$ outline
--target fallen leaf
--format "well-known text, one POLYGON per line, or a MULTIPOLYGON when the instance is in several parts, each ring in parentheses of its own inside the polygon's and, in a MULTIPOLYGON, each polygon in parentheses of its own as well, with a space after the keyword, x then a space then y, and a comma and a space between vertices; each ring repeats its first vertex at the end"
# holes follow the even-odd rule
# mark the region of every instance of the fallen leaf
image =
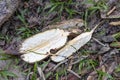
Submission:
POLYGON ((116 26, 120 25, 120 21, 115 21, 117 22, 111 22, 108 24, 115 26, 116 26))
POLYGON ((49 56, 51 54, 49 54, 51 49, 57 49, 63 46, 67 41, 67 37, 69 34, 69 32, 65 32, 64 30, 56 29, 51 29, 53 30, 44 31, 46 32, 39 33, 25 40, 22 44, 19 50, 20 52, 21 53, 27 53, 22 55, 21 56, 21 58, 25 61, 29 63, 31 63, 39 61, 49 56))
POLYGON ((67 43, 63 48, 58 51, 55 55, 51 56, 52 61, 57 62, 63 61, 64 60, 70 56, 83 46, 90 40, 94 31, 97 27, 99 24, 94 27, 96 28, 93 28, 90 32, 86 32, 79 35, 67 43))
POLYGON ((58 22, 53 25, 50 25, 42 29, 44 31, 50 29, 56 29, 57 28, 69 31, 73 33, 77 33, 77 34, 81 32, 80 29, 77 29, 83 26, 84 25, 84 21, 81 19, 71 19, 69 20, 63 20, 62 22, 58 22))

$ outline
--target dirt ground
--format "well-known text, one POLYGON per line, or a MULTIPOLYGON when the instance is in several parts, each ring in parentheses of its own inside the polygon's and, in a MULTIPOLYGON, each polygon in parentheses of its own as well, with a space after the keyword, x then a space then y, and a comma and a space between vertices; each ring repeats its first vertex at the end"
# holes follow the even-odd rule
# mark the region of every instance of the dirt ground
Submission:
POLYGON ((118 0, 100 0, 102 1, 94 0, 86 0, 86 2, 82 0, 29 0, 21 0, 18 7, 14 13, 4 22, 0 28, 0 80, 54 80, 120 80, 120 32, 120 24, 118 25, 111 25, 110 22, 113 22, 120 21, 120 5, 120 1, 118 0), (87 31, 91 30, 94 26, 102 21, 104 21, 95 31, 91 40, 77 52, 63 62, 57 63, 52 62, 49 58, 42 60, 44 61, 37 62, 33 64, 29 64, 20 59, 20 55, 18 55, 16 50, 17 50, 19 44, 25 39, 33 35, 42 31, 42 29, 46 27, 51 24, 65 20, 74 19, 74 18, 81 19, 85 20, 84 21, 85 26, 81 28, 84 32, 87 31), (106 14, 113 9, 113 7, 118 7, 109 14, 106 14), (5 53, 4 50, 9 50, 9 52, 5 53))

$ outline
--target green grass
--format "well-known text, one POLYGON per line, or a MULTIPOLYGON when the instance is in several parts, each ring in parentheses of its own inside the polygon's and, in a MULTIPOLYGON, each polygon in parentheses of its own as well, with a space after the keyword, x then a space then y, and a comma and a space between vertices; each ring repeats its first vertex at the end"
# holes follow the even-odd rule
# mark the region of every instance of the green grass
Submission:
POLYGON ((88 29, 88 22, 87 24, 89 17, 90 17, 98 11, 103 10, 107 11, 108 9, 108 7, 105 1, 106 0, 101 0, 97 2, 96 2, 93 0, 85 0, 82 4, 86 5, 90 4, 92 6, 90 6, 86 9, 84 13, 83 18, 85 21, 85 28, 88 29))
MULTIPOLYGON (((12 72, 8 70, 9 66, 11 65, 11 61, 10 60, 7 64, 7 65, 4 66, 4 69, 1 69, 0 72, 0 78, 3 78, 5 80, 9 80, 9 78, 13 78, 17 77, 16 74, 15 74, 12 72)), ((5 54, 3 50, 1 48, 0 51, 0 60, 3 61, 12 59, 14 58, 10 55, 5 54)))
POLYGON ((115 41, 110 44, 111 47, 114 47, 118 49, 119 51, 120 49, 120 40, 119 42, 120 38, 120 32, 118 32, 112 35, 114 37, 115 41))
POLYGON ((120 32, 118 32, 112 35, 116 40, 119 39, 120 39, 120 32))
POLYGON ((27 28, 29 27, 20 27, 22 28, 18 28, 17 31, 17 35, 20 35, 21 38, 24 39, 29 37, 33 35, 34 34, 38 33, 39 31, 39 30, 35 28, 33 29, 27 28))
POLYGON ((2 40, 6 42, 6 43, 10 43, 11 39, 12 39, 10 35, 6 35, 0 34, 0 40, 2 40))
POLYGON ((120 72, 120 63, 115 70, 115 72, 120 72))
POLYGON ((18 18, 21 22, 22 23, 19 28, 16 29, 16 34, 18 35, 23 39, 27 38, 33 35, 34 34, 38 33, 39 31, 36 27, 30 28, 28 24, 29 24, 26 19, 25 16, 29 11, 27 10, 29 9, 23 9, 25 10, 21 10, 19 14, 18 12, 17 15, 18 18))
POLYGON ((98 64, 98 62, 94 60, 90 59, 83 59, 85 60, 81 60, 79 63, 78 73, 81 74, 83 74, 81 72, 83 71, 81 70, 87 69, 88 70, 92 70, 90 69, 95 70, 97 70, 95 68, 98 64))
POLYGON ((78 14, 76 13, 80 13, 75 10, 71 8, 73 7, 78 3, 76 3, 72 0, 61 1, 59 0, 50 0, 50 5, 48 5, 43 9, 48 10, 46 9, 50 10, 48 12, 49 15, 51 12, 55 12, 53 11, 57 12, 57 13, 59 16, 60 18, 62 16, 65 11, 69 16, 69 18, 73 17, 73 15, 78 14))
POLYGON ((28 11, 28 9, 25 9, 23 10, 20 11, 20 14, 17 15, 17 16, 21 22, 22 22, 25 27, 28 27, 28 24, 25 18, 25 13, 29 12, 28 11))
POLYGON ((108 78, 108 80, 115 80, 111 75, 106 72, 100 71, 102 70, 97 70, 98 78, 98 80, 103 80, 103 76, 104 77, 108 78))
POLYGON ((31 80, 37 80, 37 63, 35 63, 33 67, 33 72, 31 80))
POLYGON ((17 77, 16 74, 13 73, 7 70, 0 70, 0 77, 4 79, 5 80, 9 80, 10 77, 14 78, 17 77))
POLYGON ((61 69, 57 71, 56 71, 55 75, 55 79, 57 80, 61 80, 59 79, 63 76, 66 76, 67 75, 67 71, 66 68, 63 68, 61 69))

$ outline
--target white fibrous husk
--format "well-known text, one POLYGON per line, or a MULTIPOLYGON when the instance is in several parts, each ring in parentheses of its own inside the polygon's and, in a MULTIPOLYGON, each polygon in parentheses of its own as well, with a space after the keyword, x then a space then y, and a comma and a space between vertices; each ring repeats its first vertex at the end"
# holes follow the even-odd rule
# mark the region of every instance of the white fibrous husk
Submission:
POLYGON ((83 46, 91 39, 93 33, 97 26, 89 32, 86 32, 79 35, 72 40, 70 41, 61 49, 53 56, 51 56, 52 61, 57 62, 63 61, 64 60, 70 56, 83 46))
POLYGON ((35 35, 25 40, 21 45, 20 50, 19 48, 20 53, 26 53, 22 55, 21 54, 21 58, 25 61, 29 63, 33 63, 41 60, 49 56, 50 50, 52 49, 56 49, 60 48, 65 45, 65 44, 67 41, 67 37, 69 34, 69 32, 65 32, 64 30, 56 29, 51 29, 53 30, 49 30, 35 35))

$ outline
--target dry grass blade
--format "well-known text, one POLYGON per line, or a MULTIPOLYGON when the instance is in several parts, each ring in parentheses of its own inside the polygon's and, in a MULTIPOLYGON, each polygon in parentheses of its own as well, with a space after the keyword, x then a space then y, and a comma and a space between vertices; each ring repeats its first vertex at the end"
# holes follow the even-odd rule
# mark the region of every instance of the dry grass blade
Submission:
POLYGON ((39 75, 40 75, 40 80, 46 80, 43 72, 41 68, 39 67, 37 67, 39 75))

